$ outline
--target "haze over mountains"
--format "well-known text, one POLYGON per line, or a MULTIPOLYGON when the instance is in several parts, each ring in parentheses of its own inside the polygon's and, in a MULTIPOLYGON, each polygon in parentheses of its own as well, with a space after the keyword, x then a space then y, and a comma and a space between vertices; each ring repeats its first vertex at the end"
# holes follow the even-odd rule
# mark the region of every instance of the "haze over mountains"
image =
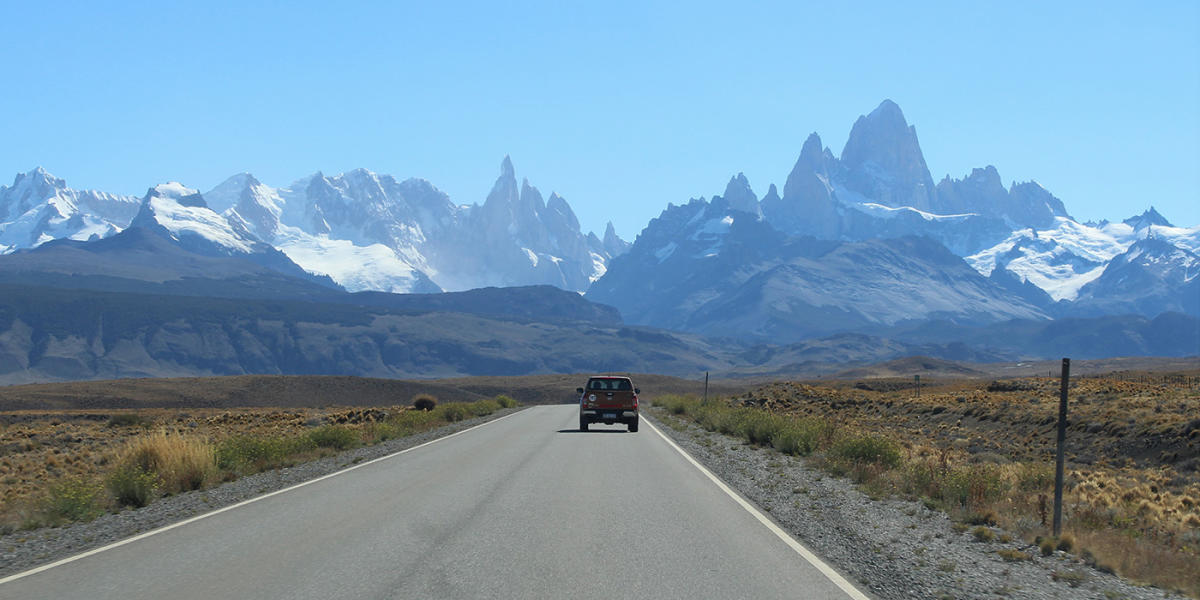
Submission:
POLYGON ((1200 227, 1176 227, 1152 208, 1118 223, 1078 223, 1063 202, 1033 181, 1004 185, 992 165, 934 184, 915 133, 896 104, 886 101, 856 121, 838 157, 812 133, 780 190, 772 183, 761 200, 742 173, 732 176, 723 194, 668 207, 629 244, 612 232, 584 234, 567 200, 519 180, 508 156, 483 204, 457 204, 430 182, 357 170, 333 176, 317 173, 276 189, 242 173, 203 193, 178 183, 156 184, 141 198, 74 190, 39 167, 0 189, 0 282, 13 296, 0 305, 0 381, 201 373, 327 372, 398 376, 590 370, 583 361, 533 356, 540 353, 580 353, 592 336, 622 349, 584 352, 612 368, 682 374, 702 369, 777 373, 825 362, 855 362, 922 353, 953 359, 1000 360, 1076 351, 1079 357, 1124 354, 1200 355, 1200 227), (110 308, 56 319, 33 299, 41 295, 60 307, 95 302, 110 308), (157 314, 167 320, 114 331, 121 309, 157 314), (178 301, 185 309, 163 312, 164 297, 237 298, 243 303, 178 301), (1057 326, 1068 322, 1107 334, 1089 337, 1057 326), (480 338, 471 328, 504 330, 506 338, 480 338), (317 350, 322 338, 339 359, 317 350))

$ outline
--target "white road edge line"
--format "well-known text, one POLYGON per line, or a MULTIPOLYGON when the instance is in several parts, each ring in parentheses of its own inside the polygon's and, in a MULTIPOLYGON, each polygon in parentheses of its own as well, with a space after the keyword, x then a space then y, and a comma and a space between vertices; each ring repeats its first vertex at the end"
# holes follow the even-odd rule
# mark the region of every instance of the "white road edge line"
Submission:
POLYGON ((723 482, 667 436, 647 419, 642 419, 664 440, 690 463, 700 471, 717 486, 798 554, 813 566, 854 600, 872 600, 835 570, 809 550, 723 482))
POLYGON ((0 585, 26 577, 131 543, 228 511, 334 477, 338 476, 363 467, 398 456, 506 419, 524 411, 518 411, 448 435, 434 439, 416 446, 361 463, 329 474, 259 496, 131 537, 41 566, 0 579, 0 585))

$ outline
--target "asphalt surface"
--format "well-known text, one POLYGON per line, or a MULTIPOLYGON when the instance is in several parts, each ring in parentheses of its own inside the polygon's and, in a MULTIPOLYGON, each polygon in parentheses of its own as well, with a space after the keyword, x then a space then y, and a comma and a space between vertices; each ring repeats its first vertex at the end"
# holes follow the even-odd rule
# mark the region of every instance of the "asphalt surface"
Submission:
POLYGON ((575 406, 540 406, 376 462, 0 584, 2 599, 261 598, 612 598, 847 598, 847 593, 644 424, 639 434, 626 433, 623 426, 593 425, 591 433, 579 433, 575 406))

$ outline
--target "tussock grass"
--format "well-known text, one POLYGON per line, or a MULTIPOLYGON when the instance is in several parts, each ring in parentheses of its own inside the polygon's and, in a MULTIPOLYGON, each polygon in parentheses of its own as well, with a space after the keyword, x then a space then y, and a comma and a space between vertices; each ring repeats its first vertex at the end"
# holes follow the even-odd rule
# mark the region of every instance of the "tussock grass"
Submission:
POLYGON ((192 436, 167 434, 163 432, 140 436, 129 442, 118 455, 116 470, 122 472, 128 481, 135 481, 142 475, 152 476, 155 481, 155 488, 163 493, 170 494, 199 489, 216 475, 216 464, 212 446, 207 440, 192 436))

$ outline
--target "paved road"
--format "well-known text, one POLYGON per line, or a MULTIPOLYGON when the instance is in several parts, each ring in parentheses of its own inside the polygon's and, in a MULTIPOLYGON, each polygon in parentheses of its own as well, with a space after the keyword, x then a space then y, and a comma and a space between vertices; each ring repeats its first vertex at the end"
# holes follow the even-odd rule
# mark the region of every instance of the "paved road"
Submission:
POLYGON ((652 427, 630 435, 621 427, 594 426, 591 433, 578 433, 575 406, 534 407, 436 443, 0 585, 2 599, 273 598, 285 599, 374 598, 844 598, 848 595, 669 445, 652 427))

